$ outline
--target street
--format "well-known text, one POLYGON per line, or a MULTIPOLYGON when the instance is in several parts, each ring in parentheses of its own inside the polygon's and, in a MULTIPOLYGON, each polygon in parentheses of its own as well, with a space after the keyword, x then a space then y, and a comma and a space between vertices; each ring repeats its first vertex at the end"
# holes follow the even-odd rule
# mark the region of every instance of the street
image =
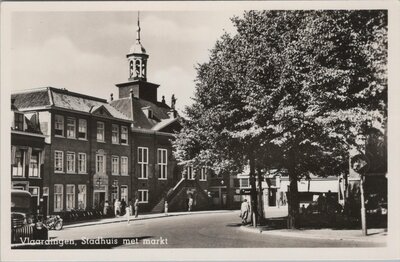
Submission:
POLYGON ((73 244, 66 242, 64 246, 54 248, 174 248, 208 248, 241 247, 245 248, 278 247, 370 247, 383 246, 383 244, 361 241, 317 239, 275 236, 261 234, 243 231, 240 227, 240 220, 238 211, 228 211, 224 212, 195 214, 155 218, 144 220, 131 221, 129 225, 125 222, 70 228, 66 228, 60 231, 49 231, 49 238, 54 241, 67 240, 72 240, 73 244))

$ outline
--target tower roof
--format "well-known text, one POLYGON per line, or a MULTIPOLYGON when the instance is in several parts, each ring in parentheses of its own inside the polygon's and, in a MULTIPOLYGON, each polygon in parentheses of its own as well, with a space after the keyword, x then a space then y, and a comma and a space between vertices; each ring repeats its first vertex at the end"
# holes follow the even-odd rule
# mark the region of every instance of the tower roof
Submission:
POLYGON ((131 46, 129 53, 132 54, 146 54, 146 51, 142 44, 141 45, 140 38, 140 30, 141 32, 140 24, 139 11, 138 13, 137 24, 137 26, 136 33, 137 31, 136 38, 135 44, 131 46))

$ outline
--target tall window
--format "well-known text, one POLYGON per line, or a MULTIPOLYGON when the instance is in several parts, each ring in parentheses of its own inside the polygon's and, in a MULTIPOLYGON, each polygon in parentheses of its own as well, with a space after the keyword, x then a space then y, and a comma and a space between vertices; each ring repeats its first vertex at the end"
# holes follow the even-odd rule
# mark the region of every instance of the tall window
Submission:
POLYGON ((157 160, 159 168, 159 172, 158 177, 160 179, 167 179, 167 150, 165 149, 158 149, 157 152, 157 160))
POLYGON ((103 155, 97 154, 96 157, 96 172, 99 173, 105 173, 105 156, 103 155))
POLYGON ((114 144, 118 144, 119 142, 119 126, 114 124, 112 126, 112 143, 114 144))
POLYGON ((242 188, 246 188, 250 187, 249 180, 249 178, 240 178, 240 187, 242 188))
POLYGON ((78 136, 79 139, 87 139, 87 120, 83 119, 79 119, 78 136))
POLYGON ((29 177, 36 177, 36 178, 40 176, 39 171, 39 156, 40 152, 38 151, 33 151, 30 158, 29 169, 29 177))
POLYGON ((126 157, 122 156, 121 159, 121 175, 128 175, 128 157, 126 157))
POLYGON ((55 115, 55 135, 60 136, 64 136, 64 117, 60 115, 55 115))
POLYGON ((87 169, 85 168, 87 168, 86 157, 86 153, 78 153, 78 173, 83 173, 83 174, 87 173, 87 169))
POLYGON ((104 122, 97 122, 97 139, 98 141, 102 141, 102 143, 105 139, 104 138, 104 122))
POLYGON ((63 208, 63 185, 59 184, 55 184, 54 187, 54 211, 57 212, 61 211, 63 208))
POLYGON ((121 185, 121 200, 123 199, 127 202, 129 201, 128 196, 128 186, 126 185, 121 185))
POLYGON ((121 144, 128 144, 128 127, 124 126, 121 126, 121 144))
POLYGON ((63 172, 63 152, 61 151, 55 151, 55 172, 63 172))
POLYGON ((148 190, 138 190, 139 196, 139 202, 142 203, 148 203, 148 190))
POLYGON ((78 209, 82 209, 80 210, 86 209, 86 185, 78 185, 78 209))
POLYGON ((138 150, 138 162, 140 170, 139 177, 139 179, 148 179, 148 148, 143 147, 139 147, 138 150))
POLYGON ((187 166, 187 170, 186 168, 187 174, 187 179, 192 180, 194 180, 195 177, 194 176, 193 167, 191 166, 187 166))
POLYGON ((117 156, 112 156, 112 174, 115 175, 119 175, 119 157, 117 156))
POLYGON ((200 170, 200 180, 202 181, 206 181, 207 179, 207 169, 204 167, 203 166, 200 170))
POLYGON ((111 200, 112 204, 114 201, 114 200, 119 199, 118 195, 119 191, 119 189, 118 185, 114 185, 113 183, 112 187, 111 200))
POLYGON ((14 115, 14 128, 17 130, 23 131, 24 121, 24 114, 15 112, 14 115))
POLYGON ((75 153, 73 152, 67 152, 67 173, 75 173, 75 153))
POLYGON ((66 209, 69 210, 74 209, 75 207, 75 185, 66 185, 66 209))
POLYGON ((76 127, 76 122, 75 118, 68 117, 67 120, 67 137, 70 138, 75 138, 76 136, 75 137, 76 127))
POLYGON ((23 177, 24 175, 24 152, 23 150, 15 149, 15 146, 13 150, 15 150, 14 162, 12 166, 12 173, 13 177, 23 177))

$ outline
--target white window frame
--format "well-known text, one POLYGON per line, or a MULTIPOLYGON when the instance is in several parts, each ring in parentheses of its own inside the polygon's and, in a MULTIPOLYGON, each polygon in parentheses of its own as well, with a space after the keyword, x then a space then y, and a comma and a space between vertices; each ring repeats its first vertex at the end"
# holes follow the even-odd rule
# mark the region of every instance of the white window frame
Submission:
POLYGON ((112 175, 118 175, 120 174, 120 170, 119 163, 120 165, 119 156, 113 155, 112 155, 111 160, 111 171, 112 175), (115 160, 117 161, 114 161, 115 160))
POLYGON ((103 154, 96 154, 96 173, 103 174, 106 172, 106 156, 103 154), (100 171, 99 170, 99 164, 98 157, 102 156, 100 157, 102 157, 102 167, 100 171))
POLYGON ((97 121, 96 126, 96 140, 100 142, 104 142, 105 140, 105 123, 101 121, 97 121), (99 131, 101 131, 100 134, 101 132, 102 139, 99 139, 99 131), (102 124, 102 127, 99 127, 99 125, 101 126, 102 124))
POLYGON ((15 178, 24 178, 25 176, 25 167, 25 150, 23 150, 16 148, 15 151, 14 159, 14 163, 12 167, 12 176, 15 178), (17 163, 16 162, 16 158, 17 152, 19 152, 21 153, 22 163, 21 165, 17 165, 21 162, 17 163))
POLYGON ((128 163, 128 157, 124 156, 121 156, 121 175, 123 175, 127 176, 129 174, 128 171, 129 173, 128 168, 129 164, 128 163))
POLYGON ((36 186, 30 186, 29 185, 28 190, 32 197, 35 197, 36 195, 37 199, 37 203, 36 203, 39 207, 40 201, 40 187, 36 186), (33 194, 31 191, 31 189, 35 189, 37 190, 37 194, 33 194))
POLYGON ((78 139, 83 140, 87 140, 87 120, 85 119, 79 119, 78 122, 78 136, 77 134, 78 139), (85 134, 84 138, 82 138, 80 137, 80 133, 83 133, 85 134), (84 129, 84 132, 83 131, 84 129))
POLYGON ((242 177, 240 178, 239 179, 239 184, 240 188, 248 188, 252 187, 250 185, 250 179, 245 177, 244 178, 242 177), (243 186, 243 180, 247 180, 247 186, 243 186))
POLYGON ((61 115, 56 114, 54 118, 54 124, 55 136, 60 137, 64 137, 65 126, 64 125, 64 117, 65 116, 61 115), (62 132, 62 134, 61 135, 57 134, 56 135, 56 130, 61 130, 62 132), (60 128, 57 128, 58 127, 60 128))
POLYGON ((67 117, 67 138, 75 139, 76 137, 76 118, 72 117, 67 117), (72 121, 71 123, 69 122, 72 121), (71 134, 69 133, 72 132, 71 134), (71 127, 71 131, 70 129, 71 127))
POLYGON ((167 180, 168 168, 168 153, 167 149, 162 148, 158 148, 157 151, 157 162, 159 170, 158 175, 158 179, 161 180, 167 180))
POLYGON ((128 185, 121 185, 120 190, 120 194, 121 196, 120 197, 122 202, 122 199, 126 200, 124 201, 128 203, 129 199, 129 194, 128 185), (124 189, 126 189, 126 195, 123 195, 124 189))
POLYGON ((203 167, 200 169, 200 176, 199 180, 202 181, 207 181, 207 168, 203 167))
POLYGON ((55 212, 59 212, 63 210, 63 185, 61 184, 54 184, 54 210, 55 212), (61 198, 60 205, 59 209, 58 207, 57 209, 57 203, 56 198, 59 194, 61 198), (56 193, 56 187, 57 187, 61 188, 60 193, 56 193))
POLYGON ((85 153, 80 153, 82 152, 78 153, 78 173, 81 174, 87 174, 87 154, 85 153), (83 166, 82 164, 81 156, 84 156, 83 166), (80 168, 83 167, 83 169, 80 168))
POLYGON ((69 175, 70 174, 76 173, 76 163, 75 152, 69 152, 69 150, 66 154, 66 171, 69 175), (73 156, 72 161, 72 170, 69 169, 69 156, 73 155, 71 156, 73 156))
POLYGON ((128 127, 124 126, 121 126, 121 139, 120 137, 121 144, 126 145, 128 145, 129 141, 129 133, 128 129, 129 131, 128 127), (126 136, 126 142, 123 142, 123 141, 122 137, 125 136, 126 136))
POLYGON ((147 147, 138 147, 138 159, 139 171, 139 175, 138 179, 148 179, 148 156, 149 156, 147 147), (144 161, 144 157, 145 159, 147 161, 144 161), (147 153, 144 153, 145 152, 147 153))
POLYGON ((28 177, 31 178, 40 178, 40 169, 41 157, 41 153, 40 151, 32 150, 32 152, 30 158, 30 162, 28 168, 28 177), (36 166, 37 164, 36 173, 38 175, 34 175, 34 170, 36 169, 31 168, 31 165, 34 153, 35 154, 37 154, 37 161, 36 166))
POLYGON ((190 180, 195 180, 194 170, 193 166, 190 165, 186 167, 187 175, 187 179, 190 180))
POLYGON ((148 203, 149 197, 148 190, 146 189, 139 189, 138 191, 139 203, 148 203))
POLYGON ((111 138, 112 144, 119 144, 119 125, 115 124, 112 124, 112 136, 111 138))
POLYGON ((56 150, 54 154, 54 172, 57 173, 63 173, 64 171, 64 157, 63 159, 64 152, 62 151, 58 151, 56 150), (57 154, 60 153, 61 153, 61 169, 59 170, 57 170, 57 159, 58 161, 57 154))
POLYGON ((79 184, 78 187, 78 209, 80 209, 85 210, 87 206, 87 185, 85 184, 79 184), (81 207, 80 202, 80 198, 83 198, 79 196, 83 195, 84 196, 83 199, 83 204, 81 207), (82 192, 81 194, 80 190, 81 186, 82 187, 85 189, 83 194, 82 192))
POLYGON ((68 211, 72 209, 75 209, 75 185, 73 184, 67 184, 66 187, 66 210, 68 211), (72 206, 68 205, 70 204, 69 201, 69 196, 71 196, 72 194, 72 206), (68 192, 68 188, 72 188, 73 190, 73 192, 71 193, 68 192))

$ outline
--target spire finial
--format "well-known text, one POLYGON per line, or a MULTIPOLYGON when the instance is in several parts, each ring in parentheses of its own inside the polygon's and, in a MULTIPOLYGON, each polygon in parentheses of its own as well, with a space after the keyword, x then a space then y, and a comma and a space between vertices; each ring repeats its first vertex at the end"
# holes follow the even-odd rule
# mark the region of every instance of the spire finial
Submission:
POLYGON ((136 29, 137 33, 136 42, 139 43, 140 43, 140 30, 141 32, 140 25, 140 13, 138 10, 137 21, 137 31, 136 29))

